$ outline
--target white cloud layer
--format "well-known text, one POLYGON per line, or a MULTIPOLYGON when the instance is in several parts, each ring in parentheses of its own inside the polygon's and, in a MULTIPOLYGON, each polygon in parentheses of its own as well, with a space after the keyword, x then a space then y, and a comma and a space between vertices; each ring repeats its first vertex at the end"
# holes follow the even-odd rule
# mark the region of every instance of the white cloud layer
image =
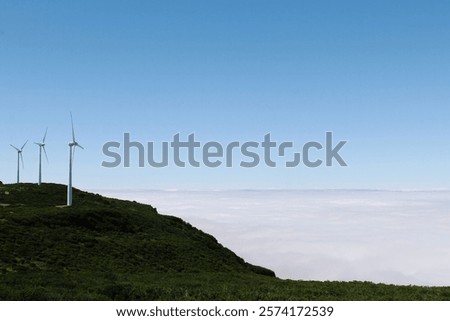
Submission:
POLYGON ((272 268, 280 278, 311 280, 359 280, 397 284, 436 285, 450 285, 450 191, 408 192, 348 190, 342 191, 324 190, 312 191, 171 191, 138 190, 134 191, 101 191, 105 195, 148 203, 158 208, 159 212, 180 217, 217 238, 221 243, 252 263, 272 268))

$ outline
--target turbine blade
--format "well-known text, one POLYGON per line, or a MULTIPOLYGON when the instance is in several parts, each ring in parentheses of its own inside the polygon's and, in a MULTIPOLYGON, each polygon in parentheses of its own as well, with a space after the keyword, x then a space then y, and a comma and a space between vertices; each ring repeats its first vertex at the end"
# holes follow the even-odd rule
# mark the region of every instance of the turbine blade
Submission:
POLYGON ((80 144, 76 143, 76 146, 79 147, 84 150, 84 146, 83 148, 80 144))
POLYGON ((17 150, 19 153, 20 150, 16 147, 14 145, 10 144, 10 146, 17 150))
POLYGON ((72 141, 74 142, 76 141, 75 136, 75 134, 73 122, 73 117, 71 111, 70 114, 71 118, 72 134, 72 141))
POLYGON ((44 152, 47 162, 48 163, 49 163, 48 158, 45 147, 46 146, 42 146, 44 152))
POLYGON ((48 130, 48 127, 47 127, 44 135, 42 143, 45 143, 46 138, 48 130))
POLYGON ((23 149, 27 143, 29 141, 27 140, 23 145, 20 150, 24 150, 23 149))
POLYGON ((22 168, 24 168, 24 162, 22 153, 20 153, 20 157, 22 164, 22 168))

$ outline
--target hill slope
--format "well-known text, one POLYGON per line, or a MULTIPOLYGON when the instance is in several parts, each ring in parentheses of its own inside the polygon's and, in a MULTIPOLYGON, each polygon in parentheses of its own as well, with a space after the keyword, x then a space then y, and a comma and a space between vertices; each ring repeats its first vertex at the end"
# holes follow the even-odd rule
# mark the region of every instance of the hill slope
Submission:
POLYGON ((77 190, 74 191, 75 206, 69 208, 56 206, 65 203, 65 185, 25 185, 5 187, 0 189, 9 192, 0 196, 0 203, 9 204, 1 209, 0 240, 2 244, 0 255, 3 259, 0 265, 0 269, 15 271, 35 269, 48 271, 71 270, 75 271, 95 268, 96 271, 108 271, 112 268, 118 272, 201 272, 258 272, 274 276, 273 272, 250 265, 229 250, 220 245, 215 239, 176 217, 159 215, 153 207, 132 202, 109 199, 77 190))
POLYGON ((357 282, 349 283, 327 282, 295 282, 276 279, 274 273, 267 269, 251 265, 221 245, 210 235, 204 233, 178 218, 158 214, 155 208, 134 202, 111 199, 74 189, 74 206, 70 208, 64 207, 66 187, 62 185, 46 184, 39 186, 31 184, 0 185, 0 299, 17 300, 69 300, 191 300, 232 300, 237 299, 260 300, 275 300, 404 299, 450 299, 450 288, 397 287, 357 282))

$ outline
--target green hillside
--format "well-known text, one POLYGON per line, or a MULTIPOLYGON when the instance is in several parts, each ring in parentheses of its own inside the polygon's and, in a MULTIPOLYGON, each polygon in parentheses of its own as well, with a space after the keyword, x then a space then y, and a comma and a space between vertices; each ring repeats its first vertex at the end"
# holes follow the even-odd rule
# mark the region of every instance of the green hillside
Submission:
POLYGON ((249 264, 229 250, 218 243, 216 239, 176 217, 158 214, 155 208, 134 202, 111 199, 74 189, 74 206, 70 208, 64 206, 66 189, 64 185, 46 184, 39 186, 32 184, 16 184, 12 185, 0 185, 0 300, 373 300, 450 300, 450 288, 400 287, 358 282, 312 282, 279 280, 271 270, 249 264))

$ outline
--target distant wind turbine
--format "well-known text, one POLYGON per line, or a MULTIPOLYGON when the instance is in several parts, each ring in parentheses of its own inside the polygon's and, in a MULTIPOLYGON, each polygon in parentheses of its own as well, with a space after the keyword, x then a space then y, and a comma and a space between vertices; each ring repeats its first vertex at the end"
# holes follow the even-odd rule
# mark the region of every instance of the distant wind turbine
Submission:
POLYGON ((72 206, 72 168, 74 156, 76 147, 81 147, 79 148, 84 149, 76 140, 75 135, 72 113, 70 113, 71 118, 72 132, 72 141, 68 143, 69 147, 69 181, 67 193, 67 206, 72 206))
POLYGON ((12 145, 9 145, 12 147, 16 150, 18 154, 17 159, 17 183, 20 183, 20 161, 22 162, 22 166, 24 169, 24 163, 22 153, 23 150, 28 141, 29 140, 27 140, 20 149, 12 145))
POLYGON ((42 166, 41 162, 42 158, 42 150, 43 150, 48 163, 48 157, 45 148, 45 142, 47 134, 48 128, 47 128, 44 135, 42 142, 43 143, 36 143, 35 141, 35 144, 39 146, 39 176, 38 185, 41 185, 42 179, 42 166))

